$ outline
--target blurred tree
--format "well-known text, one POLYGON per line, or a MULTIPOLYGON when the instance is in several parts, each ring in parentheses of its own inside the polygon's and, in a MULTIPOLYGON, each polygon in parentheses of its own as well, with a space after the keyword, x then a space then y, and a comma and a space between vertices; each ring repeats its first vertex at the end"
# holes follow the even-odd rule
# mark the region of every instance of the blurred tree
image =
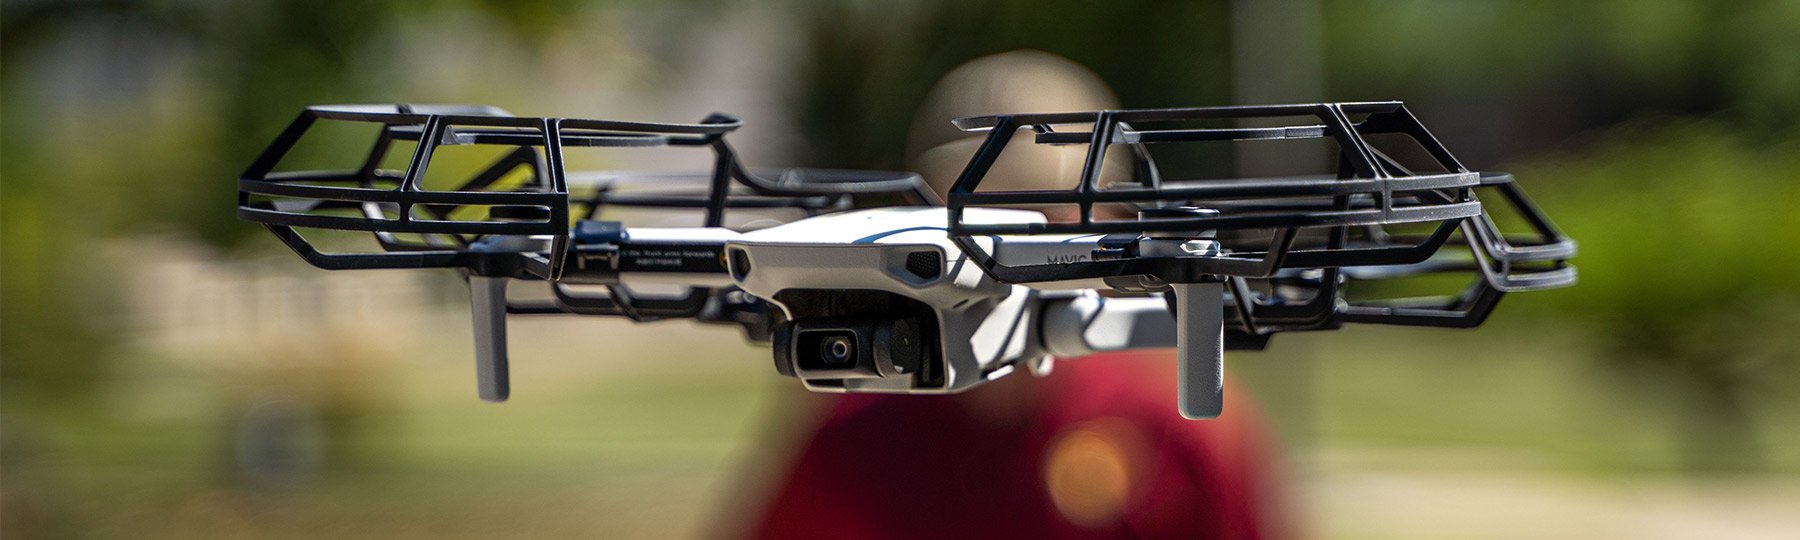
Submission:
POLYGON ((796 86, 800 120, 812 165, 848 167, 904 168, 908 130, 931 85, 956 66, 980 56, 1021 49, 1036 49, 1068 58, 1096 70, 1127 105, 1142 107, 1220 103, 1230 95, 1227 19, 1223 2, 1112 2, 1001 0, 984 2, 936 1, 914 2, 819 2, 806 8, 808 61, 796 86))
POLYGON ((1419 0, 1377 3, 1325 0, 1326 66, 1335 99, 1403 99, 1435 120, 1433 128, 1449 136, 1465 162, 1483 165, 1558 149, 1572 135, 1648 116, 1713 115, 1764 136, 1788 136, 1800 120, 1800 37, 1800 2, 1789 0, 1746 0, 1728 3, 1700 0, 1563 2, 1438 2, 1419 0))

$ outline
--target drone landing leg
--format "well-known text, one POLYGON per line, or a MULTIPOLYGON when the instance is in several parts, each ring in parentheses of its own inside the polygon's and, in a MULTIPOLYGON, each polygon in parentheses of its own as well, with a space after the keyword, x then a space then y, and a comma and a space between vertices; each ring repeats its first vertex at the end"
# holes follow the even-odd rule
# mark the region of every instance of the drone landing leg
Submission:
POLYGON ((1171 284, 1176 298, 1179 398, 1179 411, 1187 419, 1211 419, 1221 415, 1223 403, 1223 305, 1224 284, 1219 282, 1171 284))
POLYGON ((472 315, 476 355, 476 369, 479 398, 489 402, 505 402, 510 394, 508 365, 505 297, 508 278, 498 277, 470 276, 468 280, 471 294, 472 315))

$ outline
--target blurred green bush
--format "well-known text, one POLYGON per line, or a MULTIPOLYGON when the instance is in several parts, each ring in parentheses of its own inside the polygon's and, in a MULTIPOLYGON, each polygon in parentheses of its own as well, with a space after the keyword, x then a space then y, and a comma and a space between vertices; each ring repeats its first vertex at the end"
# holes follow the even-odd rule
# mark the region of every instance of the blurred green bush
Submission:
POLYGON ((1606 356, 1602 358, 1644 391, 1633 398, 1676 419, 1675 430, 1687 444, 1689 466, 1701 469, 1755 468, 1761 452, 1751 417, 1761 403, 1793 391, 1800 361, 1800 245, 1800 139, 1766 140, 1714 119, 1641 120, 1609 130, 1592 143, 1521 166, 1520 176, 1568 234, 1580 239, 1580 286, 1548 295, 1553 301, 1536 303, 1538 318, 1587 329, 1606 356))

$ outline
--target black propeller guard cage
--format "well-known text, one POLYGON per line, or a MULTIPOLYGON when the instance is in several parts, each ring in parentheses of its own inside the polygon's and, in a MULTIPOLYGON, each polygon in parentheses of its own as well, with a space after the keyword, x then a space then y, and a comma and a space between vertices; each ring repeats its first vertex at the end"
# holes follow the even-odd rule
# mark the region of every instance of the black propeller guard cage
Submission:
POLYGON ((673 297, 637 295, 615 283, 602 295, 580 293, 558 282, 570 248, 571 204, 587 207, 581 217, 591 219, 606 205, 704 210, 706 226, 722 226, 727 208, 797 208, 809 215, 849 205, 856 195, 901 196, 934 205, 938 199, 916 174, 873 171, 787 170, 772 180, 744 169, 724 136, 742 126, 738 118, 717 112, 694 124, 510 116, 503 109, 487 106, 437 105, 329 105, 308 107, 280 133, 238 179, 238 218, 262 224, 311 265, 325 269, 458 268, 473 276, 550 280, 555 298, 548 302, 507 301, 507 313, 613 315, 644 321, 675 317, 741 323, 758 316, 729 289, 693 288, 673 297), (602 185, 591 198, 571 199, 563 157, 563 147, 643 148, 672 146, 709 147, 715 154, 704 194, 615 194, 602 185), (280 162, 320 119, 382 125, 359 169, 273 172, 280 162), (420 186, 435 148, 450 145, 494 145, 515 147, 454 190, 436 192, 420 186), (295 229, 312 228, 372 232, 383 253, 338 253, 322 251, 295 229), (486 251, 471 248, 478 239, 494 236, 549 236, 549 251, 486 251), (524 219, 457 220, 449 217, 454 208, 480 206, 528 210, 524 219), (378 169, 395 140, 418 142, 404 172, 378 169), (529 169, 531 181, 517 191, 489 191, 500 178, 521 167, 529 169), (361 217, 318 215, 320 210, 361 212, 361 217), (417 234, 420 241, 401 240, 398 234, 417 234), (746 187, 750 194, 732 192, 733 185, 746 187))
POLYGON ((1351 323, 1473 328, 1487 318, 1504 292, 1561 287, 1574 283, 1575 269, 1566 264, 1576 247, 1532 204, 1508 174, 1469 172, 1399 101, 994 115, 956 120, 958 128, 989 133, 949 193, 947 204, 951 238, 990 275, 1003 282, 1018 283, 1147 275, 1174 284, 1226 278, 1228 285, 1227 333, 1234 348, 1259 348, 1273 332, 1328 329, 1351 323), (1262 249, 1214 257, 1129 258, 1040 265, 1003 265, 973 238, 986 235, 1154 233, 1275 229, 1274 236, 1262 249), (1273 178, 1213 180, 1170 185, 1164 181, 1143 145, 1160 143, 1294 139, 1330 138, 1339 148, 1337 178, 1273 178), (1068 190, 977 191, 981 181, 1020 129, 1032 129, 1037 144, 1087 144, 1088 149, 1078 185, 1068 190), (1347 303, 1341 296, 1342 282, 1443 272, 1474 273, 1479 279, 1452 298, 1347 303), (1039 224, 969 224, 961 219, 967 206, 1072 204, 1080 209, 1078 222, 1039 224), (1303 116, 1317 118, 1321 125, 1245 128, 1136 130, 1131 123, 1303 116), (1095 218, 1094 206, 1109 203, 1210 208, 1221 212, 1213 216, 1101 221, 1095 218), (1365 141, 1365 134, 1399 134, 1416 142, 1445 173, 1417 174, 1365 141), (1496 190, 1531 229, 1530 238, 1515 240, 1503 235, 1474 194, 1476 188, 1496 190), (1108 147, 1128 144, 1136 158, 1137 185, 1103 188, 1098 180, 1108 147), (1248 285, 1252 279, 1313 290, 1311 297, 1298 302, 1262 297, 1248 285), (1444 262, 1434 258, 1454 235, 1469 246, 1469 260, 1444 262), (1424 236, 1388 234, 1382 226, 1401 223, 1437 223, 1433 232, 1424 236), (1297 234, 1305 229, 1327 230, 1323 249, 1294 249, 1297 234), (1058 132, 1056 125, 1091 124, 1088 132, 1058 132))

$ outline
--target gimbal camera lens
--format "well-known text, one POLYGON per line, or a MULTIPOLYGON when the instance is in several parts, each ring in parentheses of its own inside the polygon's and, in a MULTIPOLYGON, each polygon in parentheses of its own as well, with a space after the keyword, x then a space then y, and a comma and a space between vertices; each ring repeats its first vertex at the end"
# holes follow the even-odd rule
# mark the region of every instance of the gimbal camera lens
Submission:
POLYGON ((856 346, 850 337, 833 335, 823 338, 820 343, 820 358, 827 364, 841 364, 850 362, 853 358, 856 346))
POLYGON ((798 324, 792 334, 793 345, 789 350, 795 365, 800 371, 815 374, 834 374, 841 377, 875 377, 879 375, 870 356, 872 331, 867 322, 846 324, 798 324))

